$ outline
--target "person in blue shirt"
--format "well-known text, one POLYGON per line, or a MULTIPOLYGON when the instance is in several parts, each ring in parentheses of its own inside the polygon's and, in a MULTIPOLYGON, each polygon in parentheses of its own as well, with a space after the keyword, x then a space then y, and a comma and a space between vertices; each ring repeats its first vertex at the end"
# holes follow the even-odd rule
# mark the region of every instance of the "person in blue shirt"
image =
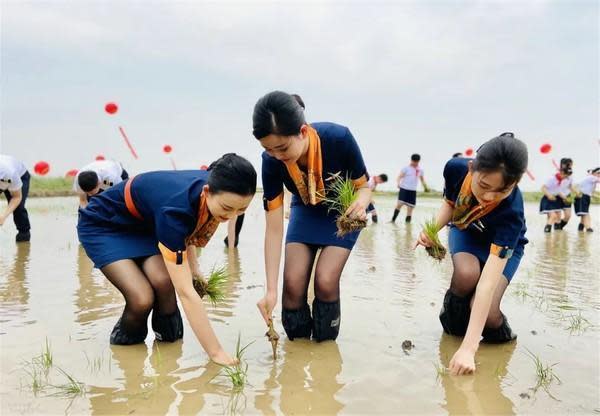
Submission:
POLYGON ((308 124, 305 120, 304 109, 297 97, 280 91, 274 91, 259 99, 255 106, 253 116, 253 134, 265 150, 262 155, 262 178, 264 193, 264 207, 266 211, 265 258, 267 294, 256 304, 267 324, 277 301, 278 280, 283 232, 283 204, 284 186, 293 194, 285 247, 282 301, 282 323, 289 339, 313 337, 317 342, 336 339, 339 333, 341 317, 339 283, 344 266, 359 235, 359 231, 349 233, 342 237, 337 236, 336 215, 325 202, 327 178, 336 174, 352 180, 358 195, 346 213, 350 217, 366 221, 366 209, 371 199, 371 192, 367 185, 367 171, 358 145, 348 128, 337 124, 325 122, 308 124), (311 312, 306 298, 313 265, 315 270, 314 285, 315 295, 311 312))
MULTIPOLYGON (((516 338, 500 308, 502 297, 517 269, 524 252, 526 228, 522 195, 517 185, 527 168, 528 156, 526 145, 509 133, 505 133, 484 143, 478 151, 475 159, 455 158, 448 161, 444 169, 445 186, 443 203, 437 215, 438 230, 450 223, 448 240, 453 266, 451 285, 445 296, 440 318, 444 331, 452 335, 464 336, 462 343, 450 362, 450 373, 455 374, 472 373, 475 369, 474 357, 482 337, 485 343, 505 343, 516 338)), ((422 232, 414 245, 431 246, 433 242, 422 232)))
POLYGON ((144 342, 147 334, 147 318, 152 311, 152 327, 159 341, 172 342, 183 337, 183 324, 177 304, 178 295, 195 335, 211 359, 217 363, 230 365, 237 361, 223 350, 210 324, 201 299, 193 287, 192 276, 202 278, 196 254, 196 247, 205 247, 219 225, 244 212, 254 196, 257 176, 253 167, 246 159, 234 154, 226 154, 211 165, 207 171, 162 171, 143 173, 118 184, 93 197, 85 209, 80 209, 77 228, 79 238, 88 256, 125 298, 125 308, 110 337, 111 344, 126 345, 144 342))

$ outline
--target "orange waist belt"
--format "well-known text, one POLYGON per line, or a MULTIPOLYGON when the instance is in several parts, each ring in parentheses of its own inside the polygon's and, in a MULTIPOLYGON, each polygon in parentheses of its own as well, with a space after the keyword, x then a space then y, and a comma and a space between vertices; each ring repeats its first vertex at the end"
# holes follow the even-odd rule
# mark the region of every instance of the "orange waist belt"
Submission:
POLYGON ((126 206, 131 215, 140 220, 144 220, 142 216, 137 209, 133 200, 131 193, 131 188, 133 180, 135 176, 126 181, 124 190, 125 202, 126 206))

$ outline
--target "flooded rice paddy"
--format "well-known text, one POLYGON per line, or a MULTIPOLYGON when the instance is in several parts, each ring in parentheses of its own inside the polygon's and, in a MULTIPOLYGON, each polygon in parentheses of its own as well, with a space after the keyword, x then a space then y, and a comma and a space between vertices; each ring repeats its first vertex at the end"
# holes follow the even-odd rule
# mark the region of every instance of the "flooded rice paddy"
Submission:
POLYGON ((526 204, 529 240, 524 259, 503 301, 503 309, 519 339, 515 343, 497 346, 482 345, 476 357, 477 371, 474 376, 452 377, 443 372, 461 340, 443 334, 437 317, 452 269, 448 258, 439 264, 428 257, 424 250, 412 251, 412 245, 423 221, 434 213, 439 201, 421 199, 411 225, 404 224, 402 214, 396 225, 388 224, 395 200, 382 196, 376 200, 381 222, 363 231, 342 276, 342 325, 338 341, 319 344, 304 340, 289 342, 281 326, 279 306, 276 310, 275 328, 281 336, 278 358, 274 363, 270 345, 265 336, 266 327, 254 305, 264 292, 262 244, 264 219, 259 197, 255 199, 246 218, 237 251, 228 253, 223 245, 226 227, 222 225, 199 259, 204 271, 224 263, 232 275, 227 288, 227 300, 216 308, 208 307, 213 325, 227 350, 233 352, 239 333, 243 344, 253 342, 244 355, 248 365, 248 383, 241 392, 233 392, 229 381, 219 375, 220 368, 209 362, 186 322, 184 340, 171 344, 155 342, 151 330, 145 344, 126 347, 109 345, 109 334, 122 309, 123 298, 91 263, 76 238, 76 198, 29 199, 28 203, 33 230, 31 243, 15 245, 13 221, 8 220, 0 230, 0 284, 1 414, 137 414, 426 414, 592 414, 600 412, 599 316, 600 306, 600 244, 599 209, 592 209, 596 234, 578 234, 574 218, 565 231, 545 235, 536 204, 526 204))

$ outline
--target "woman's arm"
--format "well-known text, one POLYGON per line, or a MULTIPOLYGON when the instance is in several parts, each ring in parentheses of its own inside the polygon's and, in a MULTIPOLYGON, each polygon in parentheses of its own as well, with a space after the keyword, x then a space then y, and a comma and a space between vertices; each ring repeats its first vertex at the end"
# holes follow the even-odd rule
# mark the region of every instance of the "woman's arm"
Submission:
POLYGON ((228 229, 227 227, 228 233, 228 249, 232 249, 235 248, 235 232, 237 217, 233 218, 228 221, 228 229))
POLYGON ((193 277, 203 278, 203 276, 199 266, 197 249, 194 245, 189 245, 186 250, 186 254, 188 261, 189 268, 193 277))
POLYGON ((476 369, 474 359, 487 318, 488 317, 494 294, 499 283, 503 276, 503 271, 508 259, 490 254, 486 262, 476 289, 473 302, 467 331, 459 349, 456 352, 450 362, 449 370, 452 375, 459 375, 472 373, 476 369))
POLYGON ((266 211, 266 226, 264 248, 264 254, 266 277, 266 294, 257 304, 257 306, 267 324, 271 318, 273 310, 277 301, 279 269, 281 260, 283 232, 283 207, 281 206, 271 211, 266 211))
POLYGON ((209 356, 215 363, 223 365, 233 365, 237 363, 237 360, 224 351, 211 325, 202 301, 200 297, 193 287, 190 268, 188 262, 183 262, 180 266, 166 259, 165 260, 166 267, 178 296, 183 306, 184 311, 192 329, 203 348, 209 356))
POLYGON ((556 197, 548 192, 546 185, 543 185, 541 189, 544 194, 548 199, 552 201, 556 200, 556 197))
POLYGON ((420 178, 420 180, 424 189, 424 192, 429 192, 429 189, 427 185, 423 175, 421 175, 420 178))

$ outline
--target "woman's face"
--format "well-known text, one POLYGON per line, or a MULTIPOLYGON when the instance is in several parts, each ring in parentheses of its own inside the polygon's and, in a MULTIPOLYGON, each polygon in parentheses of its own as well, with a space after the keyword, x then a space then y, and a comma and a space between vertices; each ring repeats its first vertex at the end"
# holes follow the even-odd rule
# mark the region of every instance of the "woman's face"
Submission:
POLYGON ((244 213, 252 200, 253 195, 244 196, 229 192, 221 192, 214 194, 210 192, 210 189, 207 184, 204 189, 209 191, 206 194, 206 200, 208 208, 212 216, 220 222, 225 222, 244 213))
POLYGON ((501 172, 488 172, 472 171, 472 177, 471 190, 476 199, 481 203, 489 203, 496 200, 501 200, 507 198, 511 193, 516 185, 517 184, 506 186, 501 172))
POLYGON ((305 151, 308 130, 306 125, 302 125, 299 135, 286 136, 271 134, 259 140, 263 147, 269 155, 285 163, 292 163, 297 162, 305 151))

